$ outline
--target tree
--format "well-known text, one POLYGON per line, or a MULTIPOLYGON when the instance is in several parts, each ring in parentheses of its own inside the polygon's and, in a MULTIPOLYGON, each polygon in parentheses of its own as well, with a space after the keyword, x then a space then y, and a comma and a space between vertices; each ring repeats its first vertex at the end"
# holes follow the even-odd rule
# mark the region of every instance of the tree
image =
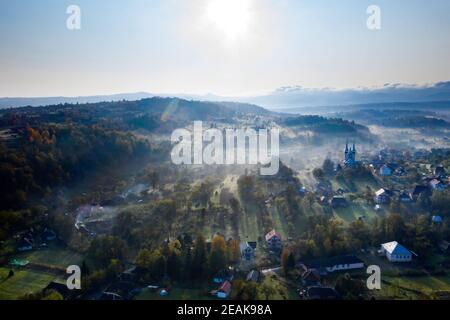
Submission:
POLYGON ((113 236, 99 236, 92 241, 90 246, 88 250, 88 256, 95 261, 96 264, 101 267, 108 267, 112 259, 116 259, 122 261, 125 259, 128 252, 128 248, 126 244, 123 240, 113 236))
POLYGON ((239 243, 238 241, 233 239, 233 240, 230 241, 229 246, 229 252, 230 260, 235 263, 239 261, 241 256, 239 243))
POLYGON ((194 251, 192 262, 191 273, 192 278, 196 278, 196 279, 200 278, 204 275, 205 271, 205 265, 207 260, 206 251, 206 243, 204 238, 200 233, 195 240, 194 251))
POLYGON ((245 283, 240 293, 240 299, 248 301, 249 300, 255 300, 257 295, 257 284, 253 282, 249 282, 245 283))
POLYGON ((341 275, 337 278, 335 288, 338 293, 347 299, 357 299, 360 295, 364 293, 365 289, 365 285, 362 281, 358 279, 354 279, 348 274, 341 275))
POLYGON ((419 215, 412 224, 413 228, 413 236, 408 238, 412 241, 411 245, 415 253, 417 253, 420 260, 426 260, 427 256, 428 258, 432 252, 434 247, 433 242, 436 244, 438 243, 438 236, 431 229, 430 221, 426 215, 419 215))
POLYGON ((237 180, 239 194, 241 195, 241 199, 245 199, 254 200, 255 184, 255 180, 253 176, 245 175, 239 177, 238 182, 237 180))
POLYGON ((157 171, 153 170, 147 174, 147 178, 150 182, 151 185, 153 189, 156 189, 156 187, 159 182, 159 173, 157 171))
POLYGON ((416 208, 420 211, 425 211, 429 209, 431 204, 430 198, 424 193, 421 193, 418 197, 415 204, 416 208))
POLYGON ((281 264, 285 275, 288 275, 289 271, 293 269, 295 266, 295 259, 292 252, 291 251, 287 249, 283 249, 281 256, 281 264))
POLYGON ((367 185, 364 191, 363 196, 367 204, 373 206, 375 204, 374 195, 374 194, 370 186, 368 185, 367 185))
POLYGON ((137 267, 141 269, 146 270, 148 271, 151 267, 152 263, 151 257, 151 253, 149 250, 144 248, 139 251, 135 262, 137 267))
POLYGON ((42 298, 42 300, 64 300, 63 296, 58 292, 54 290, 49 290, 49 291, 45 293, 45 294, 42 298))
POLYGON ((182 267, 182 261, 181 257, 182 251, 182 246, 180 242, 181 241, 175 240, 177 241, 170 241, 167 247, 167 272, 169 276, 173 279, 177 280, 180 279, 182 267))
POLYGON ((395 239, 398 241, 404 242, 403 240, 405 239, 406 233, 406 226, 404 221, 402 217, 398 214, 394 213, 389 215, 386 222, 386 230, 387 228, 386 236, 391 239, 395 239))
POLYGON ((154 212, 158 217, 171 220, 175 218, 176 216, 177 211, 175 202, 171 199, 163 199, 165 200, 160 200, 156 202, 154 210, 154 212))
POLYGON ((186 247, 183 253, 182 260, 183 258, 183 269, 184 271, 183 276, 183 280, 185 281, 191 279, 192 261, 192 251, 190 247, 186 247))
POLYGON ((209 258, 209 264, 210 274, 214 274, 218 272, 226 267, 228 261, 227 256, 227 248, 225 240, 222 236, 216 235, 212 240, 210 257, 209 258))
POLYGON ((325 159, 322 166, 322 171, 323 169, 324 174, 330 176, 334 174, 334 167, 335 165, 333 161, 327 158, 328 159, 325 159))
POLYGON ((447 189, 443 191, 437 191, 433 192, 431 199, 431 202, 433 211, 434 211, 440 215, 448 217, 450 216, 450 190, 447 189))
POLYGON ((323 169, 321 168, 315 168, 313 171, 313 175, 316 180, 323 180, 325 177, 325 173, 323 169))
POLYGON ((350 223, 350 224, 347 231, 349 235, 349 239, 352 243, 354 249, 360 249, 368 245, 370 240, 370 231, 366 224, 365 224, 363 220, 358 219, 350 223))
POLYGON ((308 193, 307 193, 303 199, 303 201, 307 206, 310 210, 312 207, 312 206, 316 200, 315 195, 314 193, 310 192, 308 193))
POLYGON ((159 249, 157 249, 152 252, 151 257, 150 256, 151 262, 150 273, 152 278, 155 279, 159 280, 165 275, 166 271, 166 260, 159 249))
POLYGON ((205 179, 202 183, 197 185, 193 187, 191 195, 191 199, 194 203, 198 203, 203 206, 206 206, 212 194, 214 187, 214 185, 210 179, 205 179))

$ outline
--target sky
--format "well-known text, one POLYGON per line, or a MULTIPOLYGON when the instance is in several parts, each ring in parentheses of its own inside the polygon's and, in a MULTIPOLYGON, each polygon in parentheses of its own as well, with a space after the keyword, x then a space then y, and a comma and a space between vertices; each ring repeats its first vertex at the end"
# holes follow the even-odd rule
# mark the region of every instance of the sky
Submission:
POLYGON ((450 80, 450 0, 166 0, 0 0, 0 97, 79 96, 134 92, 204 94, 210 93, 229 96, 250 95, 270 92, 280 87, 297 85, 310 88, 346 88, 379 86, 388 83, 422 84, 450 80), (81 11, 81 30, 69 30, 65 24, 69 16, 66 11, 69 5, 77 5, 81 11), (368 30, 366 23, 370 15, 366 12, 368 5, 377 5, 381 11, 381 30, 368 30))

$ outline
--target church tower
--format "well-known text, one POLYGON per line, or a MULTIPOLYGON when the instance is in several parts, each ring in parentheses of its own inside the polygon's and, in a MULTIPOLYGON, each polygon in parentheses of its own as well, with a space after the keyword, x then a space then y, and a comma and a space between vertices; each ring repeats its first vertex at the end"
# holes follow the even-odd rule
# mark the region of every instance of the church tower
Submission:
POLYGON ((348 145, 348 141, 347 139, 344 155, 344 165, 347 167, 354 167, 356 164, 356 146, 354 142, 353 145, 349 150, 348 145))
POLYGON ((344 155, 344 162, 345 164, 348 160, 349 152, 348 144, 348 140, 347 138, 346 145, 344 155))

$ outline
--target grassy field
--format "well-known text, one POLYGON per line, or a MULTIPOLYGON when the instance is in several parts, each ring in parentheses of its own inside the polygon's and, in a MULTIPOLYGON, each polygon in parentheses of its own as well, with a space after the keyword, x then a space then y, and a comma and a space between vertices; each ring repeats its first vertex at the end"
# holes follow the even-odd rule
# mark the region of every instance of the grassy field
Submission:
POLYGON ((377 212, 371 207, 364 202, 360 200, 355 200, 357 201, 352 202, 348 207, 335 209, 333 211, 335 215, 346 223, 350 223, 356 220, 360 217, 364 217, 363 218, 365 222, 370 223, 377 217, 377 212))
POLYGON ((427 299, 436 291, 450 291, 450 276, 430 276, 408 277, 383 277, 382 289, 374 292, 374 296, 378 298, 413 299, 427 299))
MULTIPOLYGON (((241 239, 247 239, 251 241, 256 241, 259 236, 264 236, 264 231, 259 218, 258 220, 258 211, 257 207, 253 204, 244 204, 243 207, 243 214, 240 225, 240 235, 241 239)), ((241 202, 242 204, 242 199, 241 202)))
POLYGON ((27 260, 31 263, 49 267, 52 268, 59 268, 66 269, 70 265, 77 265, 81 264, 82 260, 81 255, 60 247, 53 246, 48 248, 43 249, 35 250, 28 252, 17 254, 14 258, 23 260, 27 260))
POLYGON ((25 269, 22 270, 14 269, 14 276, 8 279, 9 268, 0 267, 0 300, 13 300, 25 294, 39 291, 47 286, 51 281, 55 280, 55 276, 48 274, 25 269))
POLYGON ((282 238, 285 239, 287 238, 287 224, 286 220, 284 216, 278 209, 276 206, 272 206, 269 210, 273 222, 273 226, 275 230, 279 233, 282 238))
POLYGON ((363 191, 368 185, 373 190, 377 190, 381 187, 376 179, 369 180, 355 179, 348 183, 347 182, 334 179, 330 181, 331 183, 334 191, 340 188, 355 193, 363 191))
MULTIPOLYGON (((8 274, 10 269, 7 265, 0 268, 0 300, 7 300, 16 299, 24 294, 39 291, 46 287, 49 283, 58 278, 54 274, 36 270, 26 267, 21 269, 13 268, 15 275, 8 279, 8 274)), ((64 270, 70 265, 77 265, 81 264, 82 258, 79 254, 70 251, 61 247, 55 245, 48 248, 21 253, 14 256, 13 259, 27 260, 29 263, 54 269, 59 269, 64 270)))

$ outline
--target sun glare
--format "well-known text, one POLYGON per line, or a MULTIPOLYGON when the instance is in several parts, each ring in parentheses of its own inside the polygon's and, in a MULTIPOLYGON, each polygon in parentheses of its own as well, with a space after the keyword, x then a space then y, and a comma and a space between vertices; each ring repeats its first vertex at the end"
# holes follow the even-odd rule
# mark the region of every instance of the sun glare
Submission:
POLYGON ((244 36, 247 31, 250 18, 250 14, 251 0, 209 0, 208 3, 206 13, 207 19, 217 27, 225 35, 228 40, 235 40, 244 36))

